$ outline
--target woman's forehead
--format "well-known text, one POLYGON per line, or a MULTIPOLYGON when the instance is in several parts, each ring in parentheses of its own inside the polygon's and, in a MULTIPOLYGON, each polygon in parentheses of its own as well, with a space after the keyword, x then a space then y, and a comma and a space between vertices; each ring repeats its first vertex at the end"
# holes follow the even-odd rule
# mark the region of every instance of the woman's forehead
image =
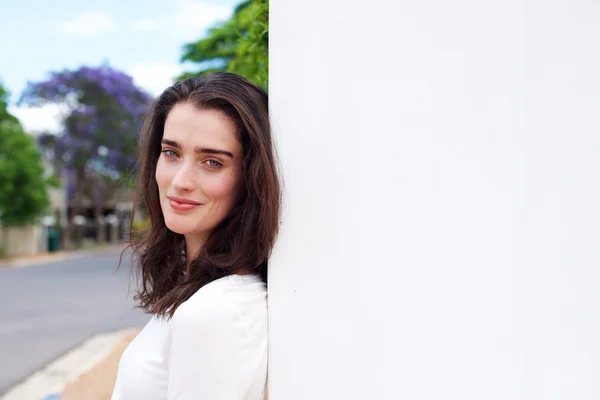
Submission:
POLYGON ((237 136, 237 128, 234 122, 221 111, 213 109, 199 109, 189 104, 178 104, 168 113, 164 129, 163 138, 177 142, 180 147, 202 147, 211 146, 227 147, 228 150, 233 152, 236 148, 241 146, 237 136))

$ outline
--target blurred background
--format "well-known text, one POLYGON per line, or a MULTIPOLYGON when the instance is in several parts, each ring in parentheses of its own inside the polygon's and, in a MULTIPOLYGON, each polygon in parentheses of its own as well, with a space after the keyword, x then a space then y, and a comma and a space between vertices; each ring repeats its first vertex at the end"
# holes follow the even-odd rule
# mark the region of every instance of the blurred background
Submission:
POLYGON ((0 219, 0 299, 5 307, 0 313, 0 395, 33 373, 95 333, 144 324, 148 317, 133 309, 128 275, 131 258, 125 257, 121 269, 115 272, 124 242, 132 229, 141 229, 146 221, 138 219, 133 221, 137 135, 141 121, 152 100, 175 81, 193 75, 219 70, 236 72, 268 90, 268 0, 159 0, 123 2, 114 0, 102 0, 92 3, 69 0, 50 1, 5 1, 0 14, 0 219))

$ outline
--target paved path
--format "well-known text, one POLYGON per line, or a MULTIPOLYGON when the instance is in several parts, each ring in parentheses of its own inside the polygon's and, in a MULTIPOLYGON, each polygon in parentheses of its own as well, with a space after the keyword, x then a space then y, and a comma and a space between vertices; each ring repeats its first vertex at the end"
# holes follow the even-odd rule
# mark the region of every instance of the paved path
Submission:
POLYGON ((138 310, 134 310, 131 298, 135 288, 129 278, 130 257, 124 255, 122 267, 116 272, 119 256, 118 251, 24 268, 0 268, 0 394, 5 392, 12 386, 96 333, 114 330, 125 327, 141 327, 150 318, 138 310))

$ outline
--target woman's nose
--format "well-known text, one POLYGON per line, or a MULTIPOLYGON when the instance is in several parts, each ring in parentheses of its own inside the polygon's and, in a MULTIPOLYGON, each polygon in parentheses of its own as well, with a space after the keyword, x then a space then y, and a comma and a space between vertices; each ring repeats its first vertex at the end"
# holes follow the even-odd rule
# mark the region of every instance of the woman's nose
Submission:
POLYGON ((185 191, 192 191, 195 189, 196 185, 194 173, 193 166, 185 163, 180 166, 172 181, 172 186, 178 190, 185 191))

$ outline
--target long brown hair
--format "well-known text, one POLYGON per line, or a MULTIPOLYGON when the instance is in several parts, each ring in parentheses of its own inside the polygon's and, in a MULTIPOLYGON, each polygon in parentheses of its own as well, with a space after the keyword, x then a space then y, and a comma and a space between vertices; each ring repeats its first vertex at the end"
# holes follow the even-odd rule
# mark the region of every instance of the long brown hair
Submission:
POLYGON ((216 279, 243 271, 249 271, 260 276, 266 284, 267 278, 267 261, 278 233, 281 201, 280 184, 276 170, 275 153, 271 135, 268 111, 268 97, 264 91, 238 75, 220 72, 186 79, 166 89, 155 101, 150 109, 142 127, 139 140, 139 168, 136 198, 150 221, 149 226, 141 232, 131 231, 130 246, 134 251, 134 269, 138 274, 140 287, 134 298, 146 312, 171 318, 177 307, 192 296, 198 289, 216 279), (164 222, 155 175, 166 118, 171 109, 179 103, 190 103, 200 110, 209 109, 219 110, 237 124, 238 135, 243 151, 243 180, 241 194, 236 205, 227 217, 212 230, 198 255, 186 255, 195 259, 191 262, 189 275, 184 278, 183 272, 185 268, 180 255, 185 246, 184 237, 168 229, 164 222))

